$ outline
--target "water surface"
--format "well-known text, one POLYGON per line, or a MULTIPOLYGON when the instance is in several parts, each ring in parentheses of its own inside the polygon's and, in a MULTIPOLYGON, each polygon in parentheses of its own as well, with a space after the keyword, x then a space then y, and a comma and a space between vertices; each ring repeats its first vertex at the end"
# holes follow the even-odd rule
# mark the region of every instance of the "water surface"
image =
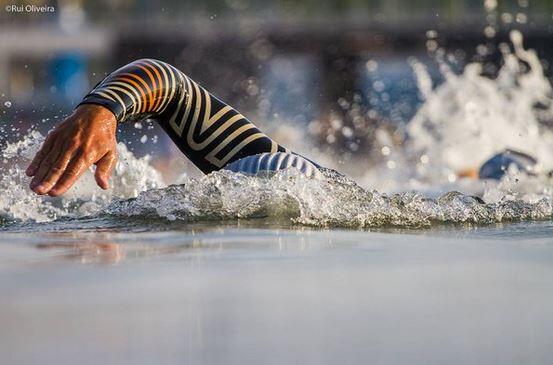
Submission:
POLYGON ((549 222, 529 222, 473 227, 445 227, 428 230, 380 229, 376 231, 318 230, 260 221, 222 224, 177 224, 157 228, 154 232, 127 232, 116 227, 99 232, 69 230, 3 233, 0 237, 0 324, 0 351, 4 363, 81 364, 111 363, 162 364, 291 364, 296 363, 319 364, 461 364, 472 363, 499 364, 547 364, 553 359, 553 224, 549 222))

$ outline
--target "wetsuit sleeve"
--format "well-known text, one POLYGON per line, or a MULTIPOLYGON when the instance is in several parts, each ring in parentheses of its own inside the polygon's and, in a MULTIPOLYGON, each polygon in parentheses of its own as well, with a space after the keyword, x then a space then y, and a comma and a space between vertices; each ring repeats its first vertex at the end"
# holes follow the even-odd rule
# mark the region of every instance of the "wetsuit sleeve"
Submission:
POLYGON ((218 99, 183 73, 167 63, 151 59, 142 59, 133 62, 113 72, 98 84, 83 100, 80 104, 99 104, 111 110, 119 122, 149 118, 157 121, 168 134, 182 152, 201 170, 206 173, 221 169, 227 164, 244 157, 266 152, 288 151, 260 131, 255 125, 233 108, 218 99))

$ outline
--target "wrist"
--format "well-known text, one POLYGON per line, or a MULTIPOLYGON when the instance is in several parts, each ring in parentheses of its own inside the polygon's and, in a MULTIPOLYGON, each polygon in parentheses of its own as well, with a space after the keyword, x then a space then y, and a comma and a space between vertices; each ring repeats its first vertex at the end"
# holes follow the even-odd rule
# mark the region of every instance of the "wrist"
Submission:
POLYGON ((118 123, 115 114, 108 108, 98 104, 79 104, 75 110, 75 114, 82 114, 93 115, 96 117, 115 123, 118 123))
POLYGON ((73 114, 80 120, 95 122, 99 122, 113 128, 114 133, 117 125, 117 120, 115 114, 108 108, 98 104, 79 104, 73 114))

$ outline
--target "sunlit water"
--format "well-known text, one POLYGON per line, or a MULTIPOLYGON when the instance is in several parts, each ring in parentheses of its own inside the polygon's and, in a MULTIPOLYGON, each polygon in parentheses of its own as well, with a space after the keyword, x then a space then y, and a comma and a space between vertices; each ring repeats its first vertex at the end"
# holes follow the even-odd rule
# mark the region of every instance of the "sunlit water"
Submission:
MULTIPOLYGON (((505 64, 496 80, 483 77, 477 64, 468 65, 461 74, 454 74, 441 62, 445 83, 433 87, 422 65, 412 62, 425 102, 404 131, 407 138, 401 146, 394 145, 387 133, 380 131, 376 137, 386 153, 381 164, 351 168, 360 172, 351 178, 328 169, 313 180, 291 170, 260 178, 224 171, 197 178, 185 174, 169 185, 145 158, 138 159, 123 145, 118 145, 119 160, 108 192, 98 189, 90 172, 63 198, 38 197, 29 191, 24 169, 44 138, 35 131, 1 151, 4 169, 0 181, 0 291, 0 355, 4 363, 258 364, 334 364, 338 363, 425 364, 455 363, 546 364, 553 358, 553 309, 552 182, 546 173, 553 168, 553 133, 539 123, 551 117, 551 89, 536 54, 523 48, 520 34, 512 33, 513 53, 503 46, 505 64), (512 170, 499 182, 459 179, 458 172, 475 167, 507 147, 537 156, 542 174, 531 177, 512 170)), ((340 166, 329 156, 309 156, 335 168, 340 166)), ((288 146, 306 152, 289 140, 288 146)))

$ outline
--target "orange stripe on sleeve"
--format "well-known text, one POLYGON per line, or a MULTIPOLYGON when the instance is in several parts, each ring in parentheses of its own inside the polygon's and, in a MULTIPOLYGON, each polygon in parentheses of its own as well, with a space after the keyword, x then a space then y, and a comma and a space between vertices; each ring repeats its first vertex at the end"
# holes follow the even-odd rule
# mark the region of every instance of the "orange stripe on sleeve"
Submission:
POLYGON ((147 111, 151 111, 154 110, 154 95, 155 91, 157 88, 157 84, 153 75, 147 68, 139 64, 136 64, 136 66, 143 70, 149 76, 152 83, 152 89, 150 90, 149 97, 150 102, 149 107, 147 111))
POLYGON ((151 91, 149 87, 145 81, 139 77, 135 75, 126 73, 127 74, 121 74, 120 77, 121 80, 124 80, 132 84, 140 93, 142 97, 142 106, 140 112, 142 113, 146 112, 147 101, 147 97, 150 92, 151 94, 151 91), (144 91, 144 89, 136 82, 131 78, 133 78, 139 80, 146 89, 148 91, 144 91))
POLYGON ((163 79, 156 66, 152 65, 148 63, 143 63, 148 66, 153 70, 157 77, 159 82, 159 89, 158 87, 159 94, 157 98, 157 100, 155 100, 155 105, 152 110, 158 109, 157 108, 162 101, 163 100, 162 96, 163 94, 164 84, 163 79))

